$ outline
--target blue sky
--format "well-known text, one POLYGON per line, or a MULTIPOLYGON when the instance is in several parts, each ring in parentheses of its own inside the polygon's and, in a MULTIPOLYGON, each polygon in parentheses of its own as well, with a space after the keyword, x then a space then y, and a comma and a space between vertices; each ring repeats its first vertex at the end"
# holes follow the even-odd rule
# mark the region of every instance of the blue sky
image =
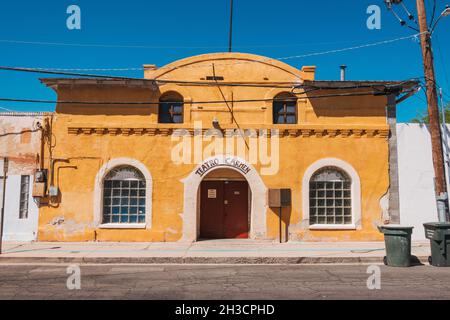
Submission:
MULTIPOLYGON (((146 0, 113 1, 103 0, 70 0, 10 1, 2 0, 0 6, 0 65, 27 67, 60 68, 117 68, 140 67, 144 64, 154 64, 161 66, 178 59, 193 55, 227 50, 228 36, 229 0, 166 0, 162 1, 146 0), (79 44, 131 45, 154 46, 160 48, 132 48, 86 47, 6 43, 1 40, 9 40, 79 44), (69 30, 66 26, 66 9, 72 3, 82 8, 82 30, 69 30)), ((254 53, 274 58, 305 54, 349 47, 412 35, 416 32, 400 25, 396 19, 385 9, 382 0, 324 0, 320 1, 300 0, 235 0, 234 27, 234 51, 254 53), (382 7, 381 30, 370 30, 366 27, 367 7, 374 4, 382 7)), ((384 45, 313 57, 285 60, 290 64, 299 68, 303 65, 317 65, 317 80, 338 80, 340 64, 348 64, 348 80, 401 80, 423 76, 420 47, 412 38, 384 45)), ((56 99, 54 93, 38 81, 40 75, 0 71, 0 98, 56 99)), ((442 20, 433 36, 438 82, 450 99, 450 37, 448 31, 450 27, 450 17, 442 20)), ((423 92, 398 106, 398 121, 408 121, 426 108, 423 92)), ((55 107, 50 104, 31 104, 7 102, 0 102, 0 107, 20 111, 51 111, 55 107)), ((108 72, 107 74, 142 77, 142 71, 108 72)), ((406 5, 415 13, 415 0, 405 0, 406 5)), ((440 13, 445 6, 445 0, 437 0, 440 13)), ((430 12, 432 7, 432 0, 426 0, 430 12)))

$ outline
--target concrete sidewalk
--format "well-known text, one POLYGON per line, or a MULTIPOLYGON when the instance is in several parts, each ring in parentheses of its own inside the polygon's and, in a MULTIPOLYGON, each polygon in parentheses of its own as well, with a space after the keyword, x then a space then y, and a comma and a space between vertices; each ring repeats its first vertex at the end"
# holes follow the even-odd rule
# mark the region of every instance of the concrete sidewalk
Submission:
MULTIPOLYGON (((211 240, 192 243, 111 243, 107 242, 65 243, 58 242, 12 243, 3 243, 3 253, 0 257, 0 263, 105 263, 132 264, 137 263, 160 264, 172 263, 181 264, 205 264, 209 263, 238 264, 302 264, 335 263, 382 263, 385 255, 384 242, 290 242, 281 244, 270 241, 235 240, 211 240)), ((412 254, 418 258, 420 262, 427 264, 427 260, 430 253, 430 246, 428 242, 412 242, 412 254)))

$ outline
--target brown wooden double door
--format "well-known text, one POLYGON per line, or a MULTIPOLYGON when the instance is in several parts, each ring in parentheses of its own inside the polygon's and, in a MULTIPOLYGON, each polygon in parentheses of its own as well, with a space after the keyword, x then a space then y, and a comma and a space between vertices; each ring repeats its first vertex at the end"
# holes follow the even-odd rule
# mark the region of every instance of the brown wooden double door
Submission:
POLYGON ((248 215, 249 198, 248 183, 245 181, 203 181, 201 185, 201 192, 200 197, 201 201, 200 210, 200 238, 205 239, 223 239, 248 238, 249 232, 249 213, 248 215))

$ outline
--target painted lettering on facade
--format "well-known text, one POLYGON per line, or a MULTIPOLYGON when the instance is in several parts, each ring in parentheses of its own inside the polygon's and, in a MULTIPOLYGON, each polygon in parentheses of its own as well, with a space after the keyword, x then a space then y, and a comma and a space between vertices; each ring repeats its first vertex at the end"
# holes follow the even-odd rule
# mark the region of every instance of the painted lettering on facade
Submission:
POLYGON ((206 161, 202 164, 198 168, 195 173, 201 177, 202 177, 207 173, 213 169, 220 166, 221 167, 227 166, 236 169, 243 174, 246 175, 251 171, 250 167, 241 161, 235 158, 231 157, 226 157, 224 158, 216 158, 206 161))

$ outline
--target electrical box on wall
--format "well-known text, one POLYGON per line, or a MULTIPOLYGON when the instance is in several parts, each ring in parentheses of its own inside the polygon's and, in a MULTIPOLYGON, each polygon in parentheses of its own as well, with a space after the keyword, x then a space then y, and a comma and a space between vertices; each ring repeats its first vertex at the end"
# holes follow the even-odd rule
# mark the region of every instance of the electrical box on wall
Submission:
POLYGON ((33 185, 33 191, 32 196, 36 198, 40 198, 45 197, 45 183, 43 182, 35 182, 33 185))
POLYGON ((35 177, 35 182, 38 183, 45 183, 47 180, 47 170, 45 169, 39 169, 41 170, 36 170, 34 177, 35 177))
POLYGON ((290 207, 291 205, 291 189, 269 189, 269 207, 273 208, 290 207))
POLYGON ((43 198, 46 196, 47 176, 47 172, 49 172, 45 169, 40 169, 35 171, 34 178, 33 191, 32 196, 35 198, 43 198))
POLYGON ((57 197, 59 194, 59 188, 55 186, 50 186, 49 191, 49 196, 52 197, 57 197))

